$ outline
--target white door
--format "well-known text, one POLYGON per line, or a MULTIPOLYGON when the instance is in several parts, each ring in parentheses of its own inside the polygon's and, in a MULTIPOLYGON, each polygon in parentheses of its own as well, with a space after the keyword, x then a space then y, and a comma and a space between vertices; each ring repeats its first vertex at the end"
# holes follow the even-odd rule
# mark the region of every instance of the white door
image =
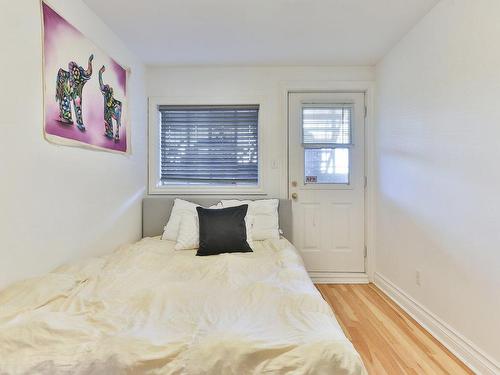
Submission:
POLYGON ((289 117, 289 193, 293 209, 293 242, 302 254, 307 270, 311 272, 364 272, 364 190, 365 186, 364 163, 364 124, 365 110, 364 93, 289 93, 288 105, 289 117))

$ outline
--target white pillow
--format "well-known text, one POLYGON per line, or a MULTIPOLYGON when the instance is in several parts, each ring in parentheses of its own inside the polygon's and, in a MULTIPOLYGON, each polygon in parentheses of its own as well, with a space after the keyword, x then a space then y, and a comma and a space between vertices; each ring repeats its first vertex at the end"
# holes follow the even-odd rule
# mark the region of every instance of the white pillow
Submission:
POLYGON ((177 241, 180 226, 183 215, 197 215, 196 208, 198 205, 194 203, 177 198, 174 201, 174 203, 169 220, 164 228, 164 231, 162 236, 162 240, 166 240, 177 241))
POLYGON ((251 230, 252 236, 252 240, 279 239, 280 236, 279 231, 279 220, 278 211, 279 199, 263 199, 254 201, 248 200, 221 200, 223 208, 238 206, 244 204, 248 204, 248 209, 247 216, 252 225, 251 230))
MULTIPOLYGON (((199 249, 199 222, 197 213, 195 210, 195 215, 184 215, 181 220, 176 244, 174 248, 176 250, 182 250, 199 249)), ((252 233, 252 218, 248 217, 245 217, 245 221, 247 238, 247 242, 253 250, 252 233)), ((218 209, 223 208, 220 204, 208 208, 214 209, 218 209)))
POLYGON ((176 244, 174 248, 176 250, 183 250, 198 249, 199 245, 199 223, 197 214, 195 215, 185 215, 181 220, 176 244))

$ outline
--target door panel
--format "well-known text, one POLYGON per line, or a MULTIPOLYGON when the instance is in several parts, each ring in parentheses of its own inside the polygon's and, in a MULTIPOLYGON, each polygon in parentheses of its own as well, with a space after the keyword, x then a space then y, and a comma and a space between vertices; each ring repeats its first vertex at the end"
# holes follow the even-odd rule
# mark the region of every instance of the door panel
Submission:
POLYGON ((332 251, 344 251, 352 248, 351 241, 351 233, 352 222, 351 215, 352 205, 349 203, 331 203, 331 210, 332 214, 331 223, 332 236, 330 237, 331 241, 330 248, 335 249, 332 251))
POLYGON ((302 227, 304 228, 304 240, 302 245, 303 249, 308 251, 320 249, 320 239, 319 237, 320 233, 318 225, 316 224, 320 222, 319 216, 318 218, 320 209, 319 204, 313 203, 306 203, 301 205, 301 215, 303 219, 302 227))
POLYGON ((288 105, 289 112, 289 192, 293 209, 294 243, 301 252, 308 271, 323 272, 364 272, 364 93, 290 93, 288 105))

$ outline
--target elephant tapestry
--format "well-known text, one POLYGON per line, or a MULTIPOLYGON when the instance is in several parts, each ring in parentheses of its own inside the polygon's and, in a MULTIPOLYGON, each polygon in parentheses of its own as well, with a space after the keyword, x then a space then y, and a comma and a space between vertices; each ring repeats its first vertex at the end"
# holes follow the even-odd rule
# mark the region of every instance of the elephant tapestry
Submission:
POLYGON ((47 140, 60 144, 85 146, 118 152, 127 152, 126 87, 127 71, 85 37, 76 29, 46 4, 42 2, 43 23, 44 63, 44 133, 47 140))

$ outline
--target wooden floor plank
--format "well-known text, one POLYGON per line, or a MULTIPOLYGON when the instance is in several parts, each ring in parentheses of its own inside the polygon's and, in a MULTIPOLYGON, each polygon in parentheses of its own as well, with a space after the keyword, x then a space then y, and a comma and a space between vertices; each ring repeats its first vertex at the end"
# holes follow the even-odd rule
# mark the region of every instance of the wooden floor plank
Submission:
POLYGON ((417 375, 426 374, 450 374, 454 375, 473 374, 465 365, 373 284, 357 285, 317 284, 318 289, 334 311, 341 326, 345 333, 362 357, 369 374, 413 374, 417 375))

